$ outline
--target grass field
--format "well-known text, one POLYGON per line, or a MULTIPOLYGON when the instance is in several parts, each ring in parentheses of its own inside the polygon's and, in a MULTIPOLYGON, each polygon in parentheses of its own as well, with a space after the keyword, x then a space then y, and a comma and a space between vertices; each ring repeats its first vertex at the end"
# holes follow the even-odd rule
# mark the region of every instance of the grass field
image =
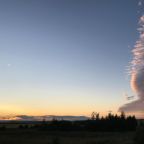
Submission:
POLYGON ((133 144, 134 133, 132 132, 120 132, 122 133, 116 132, 112 133, 108 132, 104 133, 92 132, 51 132, 43 131, 25 130, 20 130, 16 129, 18 130, 12 130, 0 131, 0 144, 133 144))

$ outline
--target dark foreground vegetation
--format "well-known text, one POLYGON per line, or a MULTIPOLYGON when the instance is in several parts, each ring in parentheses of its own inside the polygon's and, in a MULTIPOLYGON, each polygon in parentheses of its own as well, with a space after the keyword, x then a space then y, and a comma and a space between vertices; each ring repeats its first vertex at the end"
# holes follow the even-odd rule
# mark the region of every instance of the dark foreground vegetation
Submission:
POLYGON ((63 131, 37 131, 30 129, 25 129, 21 130, 17 129, 14 130, 10 129, 6 131, 0 131, 0 144, 134 144, 133 142, 134 132, 93 132, 75 131, 71 131, 67 132, 63 131))
POLYGON ((100 117, 98 113, 93 113, 90 119, 89 120, 81 121, 71 121, 59 120, 53 119, 52 121, 48 121, 44 120, 41 122, 22 122, 14 121, 7 123, 1 123, 0 126, 0 144, 10 144, 8 143, 17 144, 144 144, 144 128, 143 123, 139 124, 138 125, 137 121, 134 116, 128 116, 127 118, 123 112, 120 116, 109 114, 105 117, 100 117))
POLYGON ((137 127, 134 138, 134 144, 144 144, 144 121, 142 120, 143 121, 139 121, 139 125, 137 127))

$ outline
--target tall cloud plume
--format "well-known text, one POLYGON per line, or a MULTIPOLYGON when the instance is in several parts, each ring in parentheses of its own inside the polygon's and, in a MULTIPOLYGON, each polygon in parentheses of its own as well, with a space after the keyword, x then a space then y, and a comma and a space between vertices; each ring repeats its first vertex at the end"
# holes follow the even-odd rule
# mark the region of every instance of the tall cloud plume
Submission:
POLYGON ((139 24, 140 26, 138 30, 140 34, 139 39, 136 43, 133 50, 132 51, 133 55, 133 59, 131 63, 131 67, 130 72, 131 76, 131 80, 130 82, 132 90, 135 92, 138 98, 138 99, 130 103, 123 105, 125 106, 120 107, 119 111, 132 112, 144 112, 144 15, 140 17, 139 24))

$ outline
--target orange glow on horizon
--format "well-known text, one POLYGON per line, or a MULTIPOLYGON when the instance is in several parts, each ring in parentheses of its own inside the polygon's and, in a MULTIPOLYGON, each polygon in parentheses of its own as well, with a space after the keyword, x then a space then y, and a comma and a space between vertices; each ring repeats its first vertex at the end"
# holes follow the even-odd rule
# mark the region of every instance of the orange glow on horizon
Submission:
MULTIPOLYGON (((14 115, 12 116, 16 115, 14 116, 18 115, 22 115, 37 116, 51 115, 64 116, 64 115, 71 116, 86 116, 90 117, 93 111, 69 111, 59 111, 55 110, 47 111, 47 112, 43 110, 35 110, 25 109, 25 111, 18 108, 19 109, 13 108, 12 110, 12 107, 10 111, 7 106, 7 110, 5 109, 2 110, 4 111, 0 111, 0 116, 3 116, 14 115)), ((110 112, 106 111, 107 112, 101 111, 94 111, 95 112, 99 113, 101 117, 102 116, 105 116, 110 112)), ((118 114, 118 112, 112 112, 112 114, 118 114)))

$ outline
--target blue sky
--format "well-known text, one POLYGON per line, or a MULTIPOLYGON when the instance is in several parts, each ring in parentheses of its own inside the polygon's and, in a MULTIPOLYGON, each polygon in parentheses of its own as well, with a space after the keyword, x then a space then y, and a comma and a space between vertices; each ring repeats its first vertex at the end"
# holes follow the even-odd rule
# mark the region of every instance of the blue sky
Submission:
POLYGON ((129 84, 129 78, 126 72, 126 68, 131 59, 131 51, 135 42, 138 38, 138 34, 137 30, 138 24, 138 20, 141 15, 137 0, 53 0, 0 0, 0 85, 0 114, 27 114, 36 115, 49 114, 88 115, 93 111, 97 111, 101 113, 105 113, 109 110, 116 112, 120 105, 124 104, 126 101, 122 94, 125 92, 132 93, 129 84))

